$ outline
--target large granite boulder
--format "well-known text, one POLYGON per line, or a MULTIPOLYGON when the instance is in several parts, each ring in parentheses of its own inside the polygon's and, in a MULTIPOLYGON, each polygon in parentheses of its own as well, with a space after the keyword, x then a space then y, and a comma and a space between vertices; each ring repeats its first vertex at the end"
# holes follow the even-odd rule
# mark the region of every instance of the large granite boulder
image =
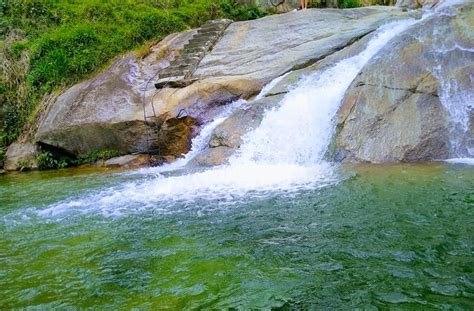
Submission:
POLYGON ((148 148, 148 138, 154 130, 154 122, 145 122, 143 108, 145 104, 150 102, 155 92, 153 81, 157 71, 167 66, 175 51, 179 50, 192 36, 195 31, 190 31, 169 36, 151 50, 151 54, 141 60, 132 55, 123 57, 114 62, 110 68, 96 77, 73 86, 58 97, 55 103, 51 105, 45 117, 40 123, 35 139, 44 145, 62 149, 68 153, 78 155, 101 149, 114 149, 122 153, 128 153, 144 151, 148 148))
POLYGON ((344 10, 334 9, 311 9, 269 16, 256 20, 233 23, 227 29, 224 35, 209 54, 204 57, 194 75, 197 78, 220 77, 244 77, 262 85, 288 71, 306 67, 340 50, 373 31, 381 25, 394 19, 408 15, 393 7, 366 7, 362 8, 344 10))
MULTIPOLYGON (((357 54, 363 50, 372 37, 372 34, 368 34, 350 44, 344 48, 325 57, 315 63, 301 69, 294 70, 283 76, 278 83, 274 84, 266 93, 264 97, 241 107, 233 113, 213 131, 209 143, 209 147, 196 157, 190 164, 194 166, 213 166, 227 163, 228 159, 239 149, 242 143, 242 137, 247 133, 259 126, 266 111, 273 108, 277 108, 283 99, 284 95, 290 91, 299 80, 306 76, 326 69, 339 61, 357 54)), ((413 17, 419 15, 412 13, 413 17)))
POLYGON ((408 162, 444 159, 448 157, 469 155, 469 149, 474 151, 472 124, 470 130, 459 126, 460 119, 472 118, 472 105, 469 113, 469 100, 474 99, 474 11, 474 4, 470 3, 450 9, 444 14, 437 14, 421 22, 393 40, 387 45, 364 67, 347 92, 340 111, 335 140, 335 159, 347 161, 387 162, 402 161, 408 162))
POLYGON ((252 21, 238 22, 231 24, 215 47, 203 58, 193 76, 194 84, 181 88, 165 88, 158 91, 153 86, 158 72, 168 66, 172 59, 179 56, 186 43, 197 34, 197 30, 171 35, 152 48, 151 53, 142 60, 132 55, 119 58, 106 72, 72 87, 59 96, 49 108, 38 129, 35 140, 46 148, 50 146, 74 155, 78 155, 102 149, 113 149, 123 154, 152 151, 164 156, 178 156, 188 151, 190 142, 199 130, 199 126, 214 118, 225 104, 239 98, 249 98, 259 92, 265 84, 283 73, 310 65, 342 49, 375 30, 380 25, 390 20, 407 16, 400 10, 388 7, 369 7, 349 10, 307 10, 271 16, 252 21))

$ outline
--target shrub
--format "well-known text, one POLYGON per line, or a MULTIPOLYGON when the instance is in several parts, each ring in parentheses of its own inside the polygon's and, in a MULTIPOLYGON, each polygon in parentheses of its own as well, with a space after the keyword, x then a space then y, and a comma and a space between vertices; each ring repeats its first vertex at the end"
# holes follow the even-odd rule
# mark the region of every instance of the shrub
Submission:
POLYGON ((116 150, 108 149, 104 149, 106 150, 101 150, 90 152, 86 154, 82 155, 79 156, 75 163, 76 165, 89 164, 94 163, 98 161, 104 161, 109 159, 120 155, 120 152, 116 150))
POLYGON ((0 168, 3 168, 5 158, 6 154, 6 152, 5 148, 1 148, 0 146, 0 168))
POLYGON ((341 8, 352 8, 361 7, 362 5, 360 1, 361 0, 338 0, 338 7, 341 8))
POLYGON ((67 167, 69 164, 68 158, 65 157, 55 158, 51 152, 47 151, 41 151, 36 157, 37 164, 39 170, 58 169, 67 167))
POLYGON ((233 0, 224 0, 221 5, 222 11, 233 20, 250 20, 259 18, 265 16, 265 13, 258 8, 258 7, 254 5, 250 6, 244 6, 240 5, 237 1, 233 0))
POLYGON ((28 170, 31 168, 31 161, 30 161, 26 159, 21 159, 23 160, 19 160, 16 165, 18 166, 19 170, 19 171, 23 171, 28 170))

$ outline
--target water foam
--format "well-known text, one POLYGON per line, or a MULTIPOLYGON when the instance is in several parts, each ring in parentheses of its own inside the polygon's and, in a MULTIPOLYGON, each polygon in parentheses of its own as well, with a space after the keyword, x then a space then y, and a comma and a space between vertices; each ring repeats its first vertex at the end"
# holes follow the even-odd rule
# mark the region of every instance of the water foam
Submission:
POLYGON ((265 97, 271 89, 285 77, 289 73, 286 73, 276 78, 267 84, 253 100, 249 101, 243 99, 239 99, 233 102, 223 109, 223 111, 210 122, 204 125, 197 136, 191 141, 191 147, 190 151, 172 163, 168 163, 158 167, 144 168, 132 172, 128 172, 124 174, 158 174, 175 170, 185 167, 189 162, 208 147, 208 143, 213 131, 233 113, 237 109, 246 105, 251 105, 251 103, 265 97))
POLYGON ((448 163, 459 164, 463 164, 474 165, 474 158, 450 158, 452 159, 443 160, 448 163))

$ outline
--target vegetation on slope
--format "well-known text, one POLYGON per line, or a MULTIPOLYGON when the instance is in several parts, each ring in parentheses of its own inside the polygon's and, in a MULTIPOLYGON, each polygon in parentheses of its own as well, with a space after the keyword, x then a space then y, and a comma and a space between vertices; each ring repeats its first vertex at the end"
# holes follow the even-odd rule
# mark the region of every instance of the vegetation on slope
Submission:
POLYGON ((2 156, 5 147, 16 139, 25 125, 32 119, 35 110, 46 95, 60 88, 69 86, 99 71, 117 55, 136 48, 147 42, 158 40, 171 33, 202 25, 206 20, 225 17, 237 20, 258 18, 264 14, 255 7, 243 7, 230 0, 35 0, 3 0, 0 4, 0 153, 2 156))

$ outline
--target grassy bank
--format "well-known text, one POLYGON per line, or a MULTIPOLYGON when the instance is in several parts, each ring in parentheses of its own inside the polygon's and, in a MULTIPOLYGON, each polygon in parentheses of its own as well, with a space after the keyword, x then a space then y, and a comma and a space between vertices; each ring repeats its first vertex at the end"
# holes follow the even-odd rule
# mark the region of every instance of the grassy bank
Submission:
POLYGON ((37 0, 5 0, 0 3, 0 160, 5 147, 16 139, 26 124, 32 119, 35 110, 46 95, 57 89, 69 86, 101 70, 116 56, 127 51, 135 49, 147 42, 158 40, 171 33, 198 26, 210 19, 225 17, 237 20, 257 18, 263 15, 256 7, 243 7, 229 0, 37 0))

